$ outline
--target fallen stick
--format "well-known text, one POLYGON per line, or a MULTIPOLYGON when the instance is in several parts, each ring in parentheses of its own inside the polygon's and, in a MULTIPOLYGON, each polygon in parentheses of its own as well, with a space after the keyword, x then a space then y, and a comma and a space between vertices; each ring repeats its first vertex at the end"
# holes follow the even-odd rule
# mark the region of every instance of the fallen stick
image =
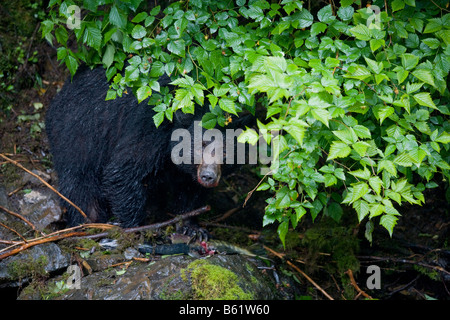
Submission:
POLYGON ((360 295, 362 295, 367 298, 373 300, 373 298, 368 294, 361 289, 360 288, 356 282, 355 280, 351 269, 349 269, 345 272, 349 277, 352 285, 358 292, 357 298, 360 295))
POLYGON ((59 192, 52 186, 36 174, 32 172, 24 167, 19 163, 16 161, 11 159, 4 155, 4 154, 0 153, 0 157, 1 157, 11 163, 23 170, 25 171, 39 180, 51 190, 75 208, 84 217, 86 221, 90 221, 86 214, 85 214, 81 208, 80 208, 67 198, 59 192))
MULTIPOLYGON (((295 270, 305 277, 310 283, 320 291, 330 300, 334 300, 333 298, 312 279, 305 273, 299 268, 288 260, 285 260, 289 266, 290 266, 295 270)), ((270 248, 266 246, 264 246, 265 249, 269 251, 273 254, 282 259, 284 255, 277 252, 270 248)))
POLYGON ((38 232, 42 235, 45 236, 45 234, 37 229, 31 222, 24 217, 19 214, 12 211, 2 206, 0 206, 0 209, 11 215, 12 215, 20 219, 30 226, 34 231, 38 232))
MULTIPOLYGON (((44 243, 57 241, 62 239, 71 238, 76 240, 81 239, 95 239, 108 236, 109 232, 104 232, 96 234, 90 235, 83 231, 73 231, 74 230, 85 227, 90 228, 99 228, 108 229, 116 227, 116 226, 104 224, 87 224, 61 230, 43 237, 33 239, 12 245, 20 247, 12 249, 0 255, 0 260, 18 253, 33 246, 44 243), (72 231, 72 232, 64 234, 59 234, 68 231, 72 231)), ((129 233, 147 230, 152 230, 164 227, 178 222, 185 219, 196 216, 202 213, 210 210, 210 206, 205 206, 184 214, 177 216, 174 218, 164 222, 143 226, 123 229, 123 233, 129 233)))
POLYGON ((19 248, 13 249, 4 253, 4 254, 0 255, 0 260, 4 259, 5 258, 16 254, 24 250, 39 244, 47 243, 48 242, 52 242, 66 238, 77 236, 87 235, 86 234, 85 232, 72 232, 68 234, 62 234, 51 237, 44 238, 39 240, 30 241, 26 243, 23 243, 19 248))
MULTIPOLYGON (((165 227, 174 224, 178 222, 198 215, 202 213, 210 210, 210 206, 209 205, 202 207, 181 215, 179 215, 169 220, 159 223, 142 226, 123 229, 121 230, 125 233, 130 233, 149 230, 153 230, 165 227)), ((90 239, 95 239, 104 237, 108 235, 107 231, 103 233, 83 236, 77 238, 90 239)))

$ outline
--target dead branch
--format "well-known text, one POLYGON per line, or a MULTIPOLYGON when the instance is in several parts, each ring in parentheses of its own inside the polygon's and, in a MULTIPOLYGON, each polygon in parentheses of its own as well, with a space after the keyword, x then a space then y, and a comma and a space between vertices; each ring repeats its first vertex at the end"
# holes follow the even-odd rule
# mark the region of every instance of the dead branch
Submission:
POLYGON ((444 269, 443 267, 430 265, 429 264, 417 261, 398 258, 386 257, 366 256, 358 256, 358 258, 365 259, 369 259, 379 261, 390 261, 399 263, 412 264, 435 270, 450 275, 450 272, 444 269))
POLYGON ((243 205, 241 206, 244 207, 245 207, 247 202, 250 198, 254 192, 262 183, 268 175, 272 174, 272 170, 269 171, 269 172, 264 175, 264 176, 255 187, 254 189, 253 189, 249 192, 248 193, 246 197, 243 205))
POLYGON ((236 207, 229 210, 220 217, 214 220, 213 223, 217 223, 226 219, 236 212, 240 210, 242 208, 238 207, 236 207))
MULTIPOLYGON (((358 292, 357 298, 360 295, 362 295, 367 298, 373 300, 373 298, 361 289, 360 288, 356 282, 355 280, 351 269, 349 269, 345 272, 349 277, 352 285, 358 292)), ((356 300, 356 297, 355 298, 356 300)))
MULTIPOLYGON (((83 231, 73 231, 82 228, 90 228, 109 229, 117 227, 117 226, 105 224, 98 224, 94 223, 92 224, 85 224, 73 227, 55 232, 46 236, 17 243, 17 242, 8 248, 6 252, 0 255, 0 260, 18 253, 31 247, 36 245, 60 240, 70 238, 77 240, 80 239, 95 239, 108 236, 108 232, 106 232, 90 235, 83 231), (19 246, 18 248, 13 249, 11 248, 19 246)), ((157 223, 149 225, 131 228, 123 229, 123 233, 128 233, 158 229, 198 215, 202 213, 210 210, 210 206, 205 206, 200 208, 176 217, 167 221, 161 223, 157 223)), ((2 252, 6 250, 4 249, 0 251, 2 252)))
MULTIPOLYGON (((320 291, 330 300, 334 300, 330 295, 313 280, 305 273, 299 268, 288 260, 285 260, 288 265, 296 271, 300 273, 302 275, 315 287, 320 291)), ((281 254, 266 246, 264 246, 264 248, 276 256, 282 259, 283 259, 284 255, 285 254, 281 254)))
POLYGON ((2 206, 0 206, 0 209, 11 215, 12 215, 20 219, 30 226, 34 231, 38 232, 42 235, 45 236, 45 234, 37 229, 31 222, 24 217, 19 214, 12 211, 2 206))
POLYGON ((0 226, 1 226, 7 229, 8 230, 9 230, 17 235, 25 242, 27 242, 27 241, 20 233, 4 224, 0 222, 0 226))
MULTIPOLYGON (((196 216, 202 213, 210 210, 210 206, 208 205, 192 211, 175 217, 171 219, 164 222, 148 225, 136 227, 128 228, 121 230, 125 233, 130 233, 151 230, 159 229, 165 227, 169 225, 175 224, 180 221, 196 216)), ((104 237, 108 236, 108 232, 101 233, 92 235, 87 235, 79 238, 95 239, 104 237)))
POLYGON ((19 248, 13 249, 1 255, 0 256, 0 260, 4 259, 5 258, 16 254, 22 251, 39 244, 43 244, 44 243, 57 241, 66 238, 80 236, 86 235, 86 233, 84 232, 70 232, 72 233, 58 235, 51 237, 44 238, 39 240, 30 241, 26 243, 23 243, 19 248))
POLYGON ((0 157, 1 157, 11 163, 30 174, 39 180, 51 190, 71 205, 78 211, 79 211, 86 221, 90 221, 86 214, 85 214, 81 208, 80 208, 67 198, 56 190, 56 189, 44 180, 41 177, 22 166, 21 164, 16 161, 11 159, 4 155, 4 154, 0 153, 0 157))

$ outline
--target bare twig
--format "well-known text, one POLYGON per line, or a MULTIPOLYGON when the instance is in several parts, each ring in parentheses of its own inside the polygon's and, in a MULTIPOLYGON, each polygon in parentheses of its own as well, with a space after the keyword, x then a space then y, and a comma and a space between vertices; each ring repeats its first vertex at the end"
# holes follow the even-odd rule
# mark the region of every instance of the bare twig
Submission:
MULTIPOLYGON (((294 270, 298 272, 302 275, 315 287, 320 291, 330 300, 335 300, 330 295, 313 280, 305 273, 299 268, 291 262, 289 260, 285 260, 289 266, 293 268, 294 270)), ((270 248, 266 246, 264 246, 264 248, 273 254, 280 258, 283 258, 284 255, 277 252, 270 248)))
MULTIPOLYGON (((108 236, 108 232, 106 232, 90 235, 83 231, 73 231, 82 228, 93 228, 108 229, 115 228, 116 226, 105 224, 85 224, 58 231, 43 237, 33 239, 13 244, 6 252, 0 255, 0 260, 18 253, 33 246, 44 243, 56 241, 69 238, 76 239, 84 239, 82 238, 95 239, 108 236), (19 246, 18 248, 13 249, 11 248, 19 246)), ((151 230, 161 228, 198 215, 202 213, 210 210, 210 206, 205 206, 200 208, 176 217, 167 221, 150 225, 131 228, 123 229, 123 233, 129 233, 147 230, 151 230)), ((2 253, 5 249, 0 250, 2 253)))
POLYGON ((86 221, 90 221, 86 214, 85 214, 81 208, 80 208, 67 198, 56 190, 56 189, 36 174, 32 172, 24 167, 19 163, 18 162, 11 159, 4 155, 4 154, 0 153, 0 157, 13 164, 30 174, 39 180, 51 190, 57 194, 63 199, 75 208, 84 217, 86 221))
POLYGON ((349 269, 345 272, 349 277, 352 285, 358 292, 358 296, 361 295, 369 299, 374 299, 360 288, 356 282, 355 280, 351 269, 349 269))
POLYGON ((20 219, 30 226, 34 231, 38 232, 43 236, 45 236, 45 234, 37 229, 31 222, 24 217, 19 214, 12 211, 2 206, 0 206, 0 209, 8 213, 9 214, 14 216, 20 219))
MULTIPOLYGON (((202 213, 210 210, 210 206, 209 205, 196 209, 190 212, 177 216, 172 219, 159 223, 148 225, 136 227, 128 228, 121 230, 125 233, 130 233, 144 231, 149 230, 153 230, 165 227, 169 225, 175 224, 180 221, 196 216, 202 213)), ((105 237, 109 233, 106 232, 102 233, 82 236, 81 238, 95 239, 105 237)))
POLYGON ((5 258, 16 254, 24 250, 39 244, 47 243, 48 242, 52 242, 66 238, 77 236, 87 235, 86 234, 85 232, 70 232, 72 233, 58 235, 51 237, 44 238, 40 240, 30 241, 26 243, 23 243, 19 248, 13 249, 4 253, 0 255, 0 260, 4 259, 5 258))
POLYGON ((268 175, 272 174, 272 170, 269 171, 269 172, 264 175, 264 176, 255 187, 255 188, 250 191, 246 197, 243 205, 241 206, 244 207, 245 207, 246 204, 249 199, 257 188, 258 188, 268 175))
POLYGON ((4 224, 0 222, 0 226, 4 227, 5 229, 9 230, 17 235, 25 242, 27 242, 27 241, 20 233, 4 224))

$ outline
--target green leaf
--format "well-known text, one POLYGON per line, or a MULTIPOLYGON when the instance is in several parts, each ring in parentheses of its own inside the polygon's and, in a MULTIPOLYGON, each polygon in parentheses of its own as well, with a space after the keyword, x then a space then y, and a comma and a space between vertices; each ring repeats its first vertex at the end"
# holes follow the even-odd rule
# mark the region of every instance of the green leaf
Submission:
POLYGON ((358 24, 358 25, 348 30, 355 36, 355 38, 359 40, 368 41, 371 39, 371 35, 370 30, 367 26, 362 24, 358 24))
POLYGON ((338 11, 337 14, 340 19, 344 21, 347 21, 352 19, 354 12, 354 8, 351 6, 346 6, 348 7, 341 6, 338 11))
POLYGON ((289 223, 289 221, 287 220, 285 221, 283 221, 278 227, 277 232, 280 239, 283 245, 284 248, 285 246, 285 238, 288 231, 289 223))
POLYGON ((350 203, 352 203, 364 196, 369 192, 369 186, 364 182, 360 182, 358 183, 352 184, 352 197, 350 203))
POLYGON ((326 173, 324 176, 324 181, 325 187, 328 187, 337 184, 337 180, 335 176, 329 173, 326 173))
POLYGON ((310 12, 306 9, 304 7, 301 12, 298 14, 296 18, 297 18, 299 22, 299 26, 298 27, 299 29, 306 28, 312 25, 314 19, 310 12))
POLYGON ((392 107, 388 106, 384 106, 380 108, 379 107, 377 114, 378 117, 380 121, 380 126, 386 118, 392 115, 395 111, 396 110, 392 107))
POLYGON ((366 142, 362 141, 358 141, 352 145, 352 148, 362 157, 366 156, 367 149, 370 147, 370 144, 366 142))
POLYGON ((341 206, 337 203, 335 202, 331 202, 329 206, 327 208, 327 215, 337 222, 339 222, 343 214, 343 210, 341 206))
POLYGON ((61 44, 65 46, 67 44, 68 38, 68 33, 66 29, 67 28, 60 27, 55 30, 55 34, 57 41, 61 44))
POLYGON ((360 199, 353 202, 352 207, 356 210, 359 222, 361 222, 369 213, 369 205, 365 200, 361 199, 360 199))
POLYGON ((207 97, 210 103, 211 107, 213 107, 213 108, 217 105, 218 99, 215 95, 209 94, 208 93, 207 97))
POLYGON ((328 110, 324 109, 316 108, 315 109, 311 109, 311 113, 312 115, 315 119, 320 121, 328 127, 329 126, 328 121, 331 117, 328 110))
POLYGON ((79 65, 77 61, 73 56, 69 55, 67 55, 65 59, 65 63, 70 72, 72 76, 75 75, 77 68, 78 70, 78 65, 79 65))
POLYGON ((403 66, 406 70, 410 70, 416 67, 419 61, 419 57, 416 56, 412 54, 406 53, 405 53, 401 55, 401 61, 403 66))
POLYGON ((370 178, 371 174, 371 172, 365 167, 364 166, 364 170, 359 169, 354 171, 347 172, 358 178, 365 179, 363 180, 368 180, 370 178))
POLYGON ((167 49, 171 52, 179 56, 184 58, 185 56, 185 42, 183 39, 179 39, 179 40, 170 41, 167 45, 167 49))
POLYGON ((348 127, 348 128, 342 130, 332 131, 334 135, 347 144, 352 144, 356 142, 357 140, 358 139, 356 134, 352 128, 348 127))
POLYGON ((372 203, 374 204, 370 204, 369 207, 370 214, 369 219, 371 219, 384 213, 385 213, 386 210, 384 205, 380 203, 372 203))
POLYGON ((377 74, 379 74, 383 69, 383 64, 381 62, 377 62, 373 60, 366 57, 364 57, 369 68, 377 74))
POLYGON ((105 52, 102 58, 102 63, 107 67, 105 68, 109 68, 113 62, 115 51, 115 46, 110 44, 106 47, 106 48, 105 52))
POLYGON ((442 24, 442 20, 439 18, 431 18, 433 19, 429 19, 429 23, 427 24, 423 33, 434 33, 442 29, 443 25, 442 24))
POLYGON ((433 101, 429 92, 423 92, 416 94, 413 96, 417 103, 419 103, 419 105, 426 106, 434 109, 438 109, 437 108, 433 101))
POLYGON ((412 73, 415 77, 424 82, 431 85, 431 86, 436 87, 434 80, 433 73, 432 75, 431 71, 423 69, 417 69, 412 72, 412 73))
POLYGON ((223 110, 229 113, 231 113, 235 115, 237 115, 235 104, 236 103, 232 100, 228 98, 221 98, 219 101, 219 107, 223 110))
POLYGON ((164 119, 164 112, 158 112, 153 116, 153 120, 156 127, 160 127, 159 126, 162 122, 164 119))
POLYGON ((237 141, 241 143, 248 143, 255 146, 259 139, 259 135, 258 134, 254 129, 248 128, 245 130, 238 136, 237 141))
POLYGON ((401 197, 400 193, 393 191, 388 189, 387 191, 386 189, 385 195, 389 198, 395 201, 400 205, 401 205, 401 197))
POLYGON ((319 21, 329 24, 335 20, 331 6, 332 5, 328 5, 319 10, 317 14, 319 21))
POLYGON ((141 39, 145 37, 147 33, 146 29, 142 26, 140 25, 135 25, 133 29, 132 28, 131 36, 135 39, 141 39))
POLYGON ((392 12, 398 11, 404 9, 405 5, 405 1, 403 0, 394 0, 393 2, 392 0, 391 6, 392 12))
POLYGON ((116 5, 113 5, 110 11, 109 18, 109 22, 114 25, 120 28, 125 28, 127 23, 127 17, 117 9, 116 5))
POLYGON ((362 139, 369 139, 371 138, 371 134, 370 130, 366 127, 361 125, 356 125, 352 127, 357 136, 362 139))
POLYGON ((83 42, 87 44, 89 46, 98 50, 99 50, 102 42, 102 35, 100 30, 96 28, 92 27, 87 27, 83 35, 83 42))
POLYGON ((136 93, 137 95, 138 102, 140 103, 144 100, 150 96, 151 96, 152 92, 151 88, 148 86, 143 86, 139 88, 136 93))
POLYGON ((175 99, 178 103, 176 105, 176 109, 191 109, 194 105, 192 100, 193 96, 190 90, 184 89, 177 89, 175 95, 175 99))
POLYGON ((371 39, 370 42, 370 47, 372 52, 374 52, 381 47, 384 47, 385 45, 385 40, 383 39, 371 39))
POLYGON ((408 77, 409 73, 409 71, 407 71, 403 68, 400 68, 402 69, 398 70, 396 74, 397 76, 398 83, 400 84, 408 77))
POLYGON ((305 126, 295 121, 291 121, 290 120, 289 125, 283 127, 283 129, 287 131, 299 144, 301 146, 302 146, 304 135, 306 130, 305 126))
POLYGON ((337 141, 333 141, 327 158, 327 161, 337 158, 343 158, 347 157, 350 153, 351 152, 351 148, 344 142, 337 141))
POLYGON ((383 169, 385 170, 394 176, 397 176, 397 171, 395 166, 393 162, 389 160, 380 160, 378 163, 377 173, 380 173, 383 169))
POLYGON ((217 122, 217 116, 212 113, 208 112, 203 115, 201 122, 202 122, 202 126, 206 129, 213 129, 215 126, 217 122))
POLYGON ((368 182, 371 187, 375 192, 378 196, 379 195, 381 191, 382 181, 378 176, 372 176, 374 177, 370 177, 368 182))
POLYGON ((440 142, 444 144, 446 144, 450 143, 450 134, 445 131, 443 132, 442 132, 440 136, 433 141, 438 142, 440 142))
POLYGON ((382 225, 389 233, 391 238, 392 236, 393 230, 396 224, 398 219, 396 216, 386 214, 382 216, 380 220, 380 225, 382 225))
POLYGON ((148 14, 145 12, 141 12, 137 14, 132 20, 132 22, 137 23, 142 22, 144 20, 148 17, 148 14))
POLYGON ((315 36, 323 32, 327 29, 327 25, 325 23, 319 22, 317 22, 313 24, 311 28, 311 36, 315 36))
POLYGON ((364 80, 372 75, 372 74, 368 69, 363 66, 359 65, 355 66, 353 66, 349 67, 348 72, 345 76, 345 77, 350 78, 354 78, 360 80, 364 80))
POLYGON ((106 96, 105 101, 112 100, 114 100, 116 98, 117 94, 118 93, 114 90, 108 90, 106 96))
POLYGON ((413 163, 409 154, 404 152, 396 156, 393 161, 396 164, 406 167, 411 167, 413 163))

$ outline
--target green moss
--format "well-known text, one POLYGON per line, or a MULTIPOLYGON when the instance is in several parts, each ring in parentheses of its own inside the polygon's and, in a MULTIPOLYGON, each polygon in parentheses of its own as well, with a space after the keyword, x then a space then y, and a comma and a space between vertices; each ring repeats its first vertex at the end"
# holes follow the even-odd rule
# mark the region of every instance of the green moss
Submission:
POLYGON ((45 256, 41 256, 35 261, 31 256, 25 260, 15 261, 11 262, 8 266, 8 272, 13 279, 19 279, 19 281, 25 278, 30 277, 33 279, 45 277, 47 274, 45 267, 47 265, 48 261, 45 256))
POLYGON ((220 266, 212 264, 204 260, 196 260, 189 265, 185 270, 182 270, 182 278, 183 280, 187 278, 187 272, 189 272, 192 284, 193 296, 194 299, 203 300, 246 300, 253 299, 253 295, 244 291, 239 285, 237 275, 231 271, 220 266))

